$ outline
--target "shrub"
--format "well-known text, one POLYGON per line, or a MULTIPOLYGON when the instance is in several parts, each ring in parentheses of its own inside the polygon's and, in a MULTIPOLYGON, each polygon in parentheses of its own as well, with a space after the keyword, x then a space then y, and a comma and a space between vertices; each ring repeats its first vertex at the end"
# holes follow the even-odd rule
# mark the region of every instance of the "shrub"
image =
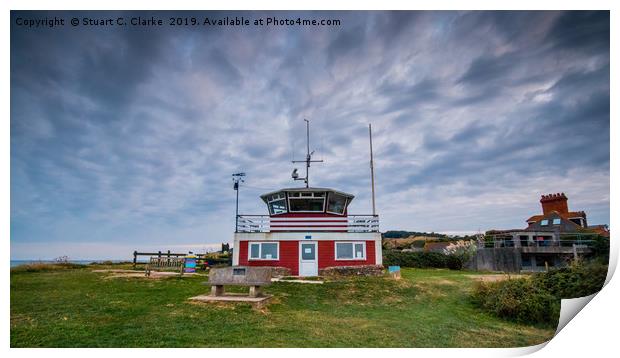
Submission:
POLYGON ((447 265, 449 269, 456 270, 461 270, 464 264, 472 258, 476 253, 477 248, 476 243, 472 240, 468 241, 460 240, 455 243, 452 243, 443 250, 445 255, 447 255, 447 265))
POLYGON ((447 255, 446 258, 446 263, 447 267, 451 270, 461 270, 463 267, 464 263, 462 258, 458 256, 451 255, 447 255))
POLYGON ((447 267, 446 262, 446 255, 434 252, 406 252, 394 250, 384 250, 383 255, 383 262, 385 266, 395 266, 419 268, 443 268, 447 267))
POLYGON ((532 278, 533 282, 544 288, 552 294, 559 298, 572 298, 588 296, 601 290, 604 284, 609 266, 595 263, 589 263, 587 264, 578 264, 563 268, 556 269, 545 273, 537 273, 532 278))
POLYGON ((609 237, 606 237, 599 235, 594 238, 593 243, 591 247, 593 251, 592 256, 593 259, 601 264, 606 265, 609 263, 610 241, 609 237))
POLYGON ((599 291, 603 286, 607 273, 607 266, 591 263, 586 265, 580 264, 547 272, 534 274, 530 278, 512 279, 490 283, 480 283, 476 286, 472 295, 473 301, 484 309, 504 318, 520 322, 557 324, 561 299, 587 296, 599 291))
POLYGON ((472 299, 484 309, 491 312, 500 317, 511 320, 523 323, 534 323, 554 325, 558 322, 560 308, 560 300, 543 288, 538 286, 531 280, 522 278, 488 283, 481 282, 475 287, 472 299))

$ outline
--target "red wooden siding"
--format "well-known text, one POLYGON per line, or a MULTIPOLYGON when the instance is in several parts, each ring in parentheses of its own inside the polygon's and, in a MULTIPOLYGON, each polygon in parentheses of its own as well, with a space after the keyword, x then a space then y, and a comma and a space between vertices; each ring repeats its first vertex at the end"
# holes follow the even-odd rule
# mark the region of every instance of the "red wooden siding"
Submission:
MULTIPOLYGON (((248 260, 248 241, 239 241, 239 265, 254 266, 277 266, 290 268, 292 275, 298 275, 299 269, 299 241, 279 241, 279 260, 248 260)), ((373 265, 376 263, 375 256, 375 241, 365 241, 366 245, 366 260, 335 260, 335 241, 318 241, 318 269, 329 267, 340 266, 373 265)))
POLYGON ((366 241, 366 260, 335 260, 335 241, 318 241, 318 256, 319 260, 318 265, 319 269, 336 266, 345 266, 368 265, 375 265, 375 245, 374 241, 366 241))
POLYGON ((248 260, 248 241, 240 241, 239 254, 239 264, 247 266, 272 266, 285 267, 290 269, 292 275, 298 275, 299 263, 299 256, 298 241, 279 241, 279 260, 248 260))

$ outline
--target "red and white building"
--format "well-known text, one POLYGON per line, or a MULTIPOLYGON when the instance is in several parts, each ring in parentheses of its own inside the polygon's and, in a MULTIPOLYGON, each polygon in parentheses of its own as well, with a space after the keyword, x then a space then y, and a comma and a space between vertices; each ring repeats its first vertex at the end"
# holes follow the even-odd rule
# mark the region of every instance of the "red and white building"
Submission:
POLYGON ((237 222, 238 228, 234 235, 233 265, 284 267, 290 269, 292 274, 298 276, 317 276, 320 269, 337 266, 374 265, 382 265, 381 235, 379 231, 378 215, 348 215, 348 206, 355 196, 328 188, 302 187, 304 188, 286 188, 260 196, 267 206, 270 215, 238 215, 237 222))

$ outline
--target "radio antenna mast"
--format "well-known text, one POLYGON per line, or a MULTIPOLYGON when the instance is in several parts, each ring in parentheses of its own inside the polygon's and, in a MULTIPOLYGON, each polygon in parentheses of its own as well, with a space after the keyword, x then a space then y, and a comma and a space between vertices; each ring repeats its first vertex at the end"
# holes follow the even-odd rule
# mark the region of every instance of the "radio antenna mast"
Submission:
POLYGON ((302 162, 306 163, 306 176, 303 178, 299 178, 296 167, 293 171, 292 176, 293 180, 304 180, 307 189, 309 186, 309 171, 310 163, 317 162, 323 162, 323 160, 312 160, 312 156, 314 153, 314 151, 310 152, 310 148, 309 144, 310 140, 309 129, 309 120, 305 119, 303 120, 306 122, 307 136, 307 153, 305 161, 297 161, 293 160, 292 163, 302 163, 302 162))
POLYGON ((373 152, 372 139, 372 133, 371 124, 369 124, 369 130, 370 152, 370 164, 371 176, 372 198, 372 213, 374 217, 376 215, 375 200, 375 193, 374 172, 373 152))

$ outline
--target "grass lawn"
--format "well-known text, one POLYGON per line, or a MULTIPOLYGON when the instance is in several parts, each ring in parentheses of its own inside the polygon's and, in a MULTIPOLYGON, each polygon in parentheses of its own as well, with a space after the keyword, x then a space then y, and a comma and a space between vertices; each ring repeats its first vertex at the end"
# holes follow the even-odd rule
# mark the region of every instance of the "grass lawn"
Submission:
POLYGON ((401 281, 384 278, 357 278, 318 285, 278 282, 266 288, 266 292, 274 295, 271 304, 259 311, 246 304, 224 304, 190 303, 189 297, 208 292, 208 287, 201 284, 207 277, 166 278, 157 280, 140 278, 111 278, 105 273, 95 273, 87 268, 36 272, 11 271, 11 347, 512 347, 539 344, 552 338, 557 322, 551 322, 545 327, 516 324, 499 319, 476 308, 467 298, 475 282, 470 273, 436 269, 403 269, 401 281))

